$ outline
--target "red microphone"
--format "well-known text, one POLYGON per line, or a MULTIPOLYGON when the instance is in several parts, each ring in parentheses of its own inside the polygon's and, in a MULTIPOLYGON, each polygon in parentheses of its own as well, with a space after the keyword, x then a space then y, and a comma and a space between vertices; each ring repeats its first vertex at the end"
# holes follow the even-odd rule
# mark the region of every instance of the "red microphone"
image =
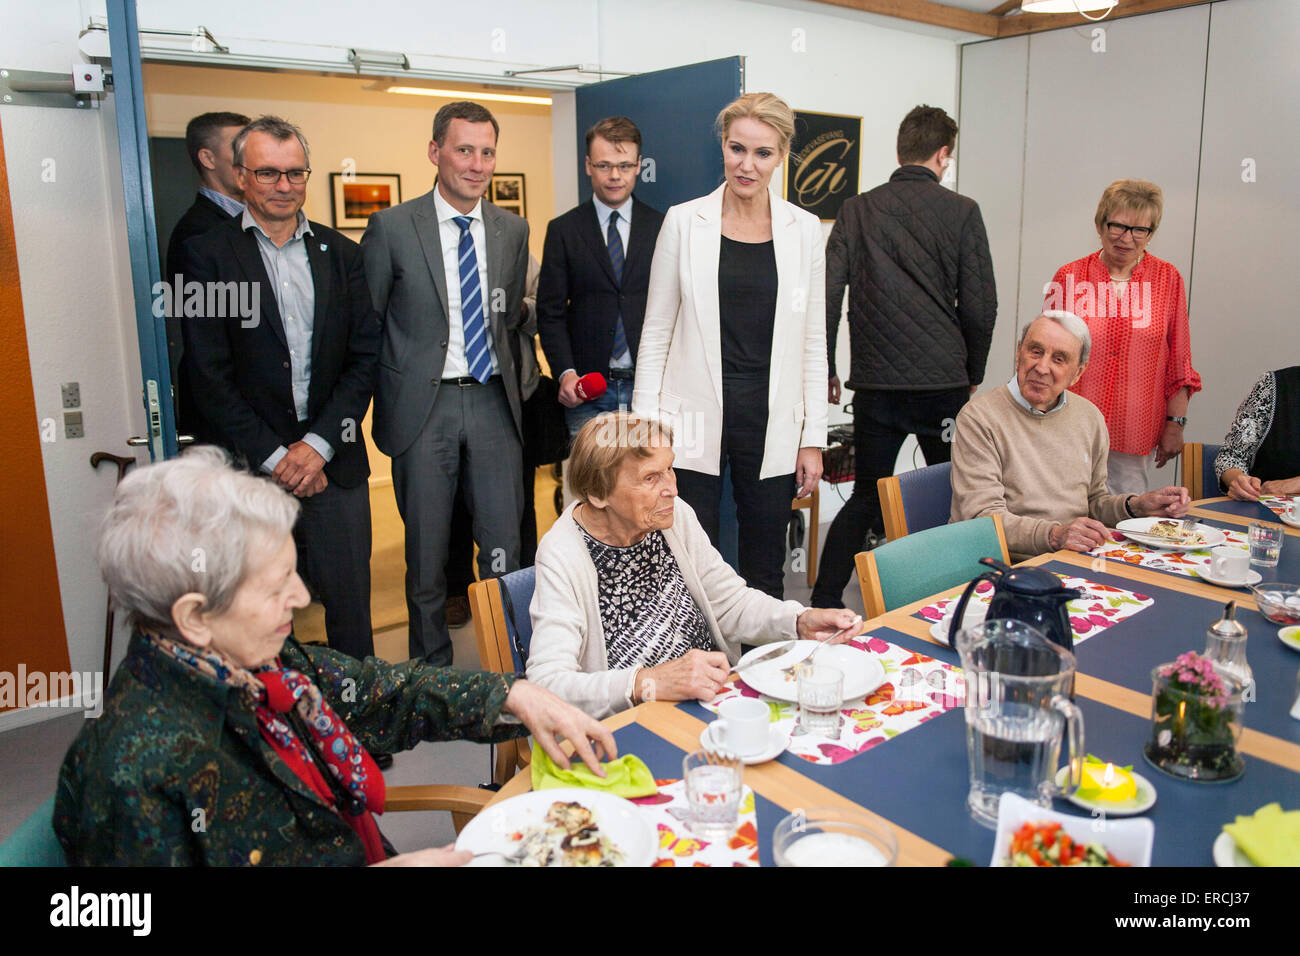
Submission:
POLYGON ((593 400, 603 395, 607 390, 607 383, 605 378, 601 373, 593 372, 581 377, 575 387, 576 393, 584 402, 593 400))

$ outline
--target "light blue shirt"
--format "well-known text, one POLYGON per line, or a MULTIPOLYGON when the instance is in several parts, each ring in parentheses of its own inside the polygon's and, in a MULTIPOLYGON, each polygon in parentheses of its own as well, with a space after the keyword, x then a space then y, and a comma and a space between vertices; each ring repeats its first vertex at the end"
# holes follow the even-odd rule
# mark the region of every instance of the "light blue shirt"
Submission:
MULTIPOLYGON (((313 234, 304 212, 299 211, 297 226, 292 237, 278 248, 246 208, 241 220, 241 228, 246 231, 251 230, 257 242, 259 252, 272 286, 290 354, 291 384, 296 416, 299 422, 307 421, 311 368, 312 337, 314 324, 315 290, 306 248, 306 237, 313 234)), ((308 432, 302 439, 322 456, 327 463, 333 458, 334 448, 318 434, 308 432)), ((288 452, 286 446, 279 446, 262 464, 262 469, 270 474, 288 452)))
POLYGON ((1046 411, 1035 408, 1025 399, 1019 389, 1017 376, 1013 375, 1008 384, 1009 390, 1014 400, 1022 407, 1034 415, 1045 416, 1059 412, 1066 404, 1068 391, 1063 391, 1054 406, 1046 411))
MULTIPOLYGON (((630 195, 617 210, 593 196, 593 203, 595 207, 602 238, 607 240, 609 224, 612 213, 617 211, 619 216, 616 226, 624 250, 625 270, 627 252, 630 239, 630 222, 634 204, 630 195)), ((610 358, 610 368, 633 368, 633 363, 629 349, 628 354, 620 359, 610 358)))
POLYGON ((245 210, 245 204, 218 191, 205 187, 200 187, 198 192, 216 204, 232 217, 239 215, 245 210))

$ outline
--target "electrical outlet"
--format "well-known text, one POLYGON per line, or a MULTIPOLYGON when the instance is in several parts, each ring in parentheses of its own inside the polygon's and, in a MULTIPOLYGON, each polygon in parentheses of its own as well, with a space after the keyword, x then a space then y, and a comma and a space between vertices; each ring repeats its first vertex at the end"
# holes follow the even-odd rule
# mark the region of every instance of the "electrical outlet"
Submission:
POLYGON ((70 439, 80 438, 84 437, 84 429, 82 412, 64 412, 65 438, 70 439))
POLYGON ((75 382, 69 382, 61 384, 62 400, 62 407, 66 409, 74 409, 80 407, 80 398, 79 383, 75 382))

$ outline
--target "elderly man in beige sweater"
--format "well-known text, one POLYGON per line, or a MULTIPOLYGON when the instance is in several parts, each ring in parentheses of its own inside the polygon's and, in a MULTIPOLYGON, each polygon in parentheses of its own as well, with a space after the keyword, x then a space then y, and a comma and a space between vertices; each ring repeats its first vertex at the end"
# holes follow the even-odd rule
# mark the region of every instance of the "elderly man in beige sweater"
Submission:
POLYGON ((1169 486, 1143 495, 1112 495, 1107 492, 1108 433, 1101 412, 1084 397, 1066 391, 1081 375, 1090 355, 1091 339, 1087 325, 1071 312, 1053 311, 1042 314, 1024 329, 1018 346, 1016 375, 1007 384, 970 400, 957 417, 952 458, 952 522, 1000 512, 1013 560, 1063 548, 1084 553, 1112 539, 1107 528, 1126 518, 1152 516, 1179 517, 1189 509, 1189 495, 1185 488, 1169 486))

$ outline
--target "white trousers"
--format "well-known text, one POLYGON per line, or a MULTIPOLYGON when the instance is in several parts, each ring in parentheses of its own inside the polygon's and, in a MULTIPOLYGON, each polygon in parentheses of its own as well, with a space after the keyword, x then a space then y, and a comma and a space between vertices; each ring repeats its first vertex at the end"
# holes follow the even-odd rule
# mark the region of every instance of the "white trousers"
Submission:
POLYGON ((1108 457, 1107 466, 1108 470, 1107 485, 1110 493, 1115 494, 1142 495, 1149 490, 1149 474, 1153 456, 1129 454, 1111 451, 1108 457))

